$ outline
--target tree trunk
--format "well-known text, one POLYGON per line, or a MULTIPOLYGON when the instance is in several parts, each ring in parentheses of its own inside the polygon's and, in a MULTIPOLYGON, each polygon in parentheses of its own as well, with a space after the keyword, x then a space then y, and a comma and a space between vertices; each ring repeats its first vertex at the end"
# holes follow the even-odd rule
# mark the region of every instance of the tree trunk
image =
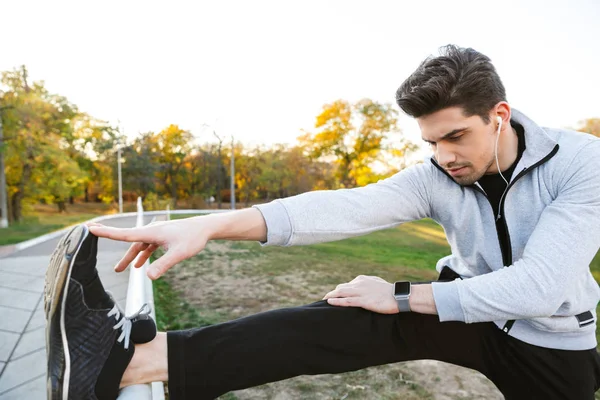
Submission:
POLYGON ((350 176, 352 161, 348 155, 343 158, 343 161, 338 171, 339 173, 340 182, 344 188, 353 188, 356 184, 355 179, 350 176))
POLYGON ((58 209, 59 213, 67 212, 66 211, 66 205, 65 201, 61 200, 57 202, 58 209))
POLYGON ((23 167, 21 179, 18 186, 17 192, 13 195, 12 200, 13 205, 12 210, 13 222, 19 222, 22 217, 22 206, 21 204, 24 197, 24 193, 25 185, 29 180, 31 175, 32 168, 30 163, 26 162, 23 167))
POLYGON ((173 204, 172 205, 173 209, 176 209, 177 205, 177 187, 173 177, 171 177, 171 195, 173 204))
POLYGON ((10 216, 13 223, 18 223, 21 219, 21 208, 22 194, 21 192, 17 192, 15 193, 14 193, 11 199, 11 214, 10 216))
MULTIPOLYGON (((170 194, 172 191, 171 186, 167 177, 166 175, 165 178, 162 180, 165 191, 166 194, 170 194)), ((157 192, 156 190, 157 195, 159 195, 159 191, 157 187, 157 192)))
POLYGON ((245 194, 245 207, 247 208, 249 207, 250 193, 251 192, 247 191, 243 194, 245 194))

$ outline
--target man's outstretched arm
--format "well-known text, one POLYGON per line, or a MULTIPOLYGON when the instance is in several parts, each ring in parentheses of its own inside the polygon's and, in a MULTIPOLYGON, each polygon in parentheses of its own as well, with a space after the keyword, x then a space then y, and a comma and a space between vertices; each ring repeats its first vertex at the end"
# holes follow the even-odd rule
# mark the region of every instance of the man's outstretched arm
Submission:
POLYGON ((90 224, 90 231, 97 236, 134 243, 114 270, 121 272, 136 259, 134 266, 140 267, 159 246, 168 251, 152 264, 148 272, 149 278, 156 279, 177 263, 196 254, 204 249, 208 240, 218 239, 259 241, 268 245, 302 245, 340 240, 395 226, 403 222, 424 218, 430 216, 429 191, 432 165, 417 165, 377 183, 358 188, 326 191, 315 191, 257 206, 251 209, 151 224, 140 228, 123 229, 106 227, 99 224, 90 224))
POLYGON ((133 243, 125 255, 114 268, 118 272, 122 272, 135 260, 134 267, 141 267, 158 247, 162 247, 167 250, 165 254, 151 264, 148 275, 152 280, 159 277, 175 264, 196 254, 203 250, 209 240, 219 239, 259 241, 265 242, 267 235, 267 229, 264 218, 259 210, 251 208, 232 212, 155 223, 137 228, 115 228, 93 223, 89 225, 90 232, 96 236, 133 243))

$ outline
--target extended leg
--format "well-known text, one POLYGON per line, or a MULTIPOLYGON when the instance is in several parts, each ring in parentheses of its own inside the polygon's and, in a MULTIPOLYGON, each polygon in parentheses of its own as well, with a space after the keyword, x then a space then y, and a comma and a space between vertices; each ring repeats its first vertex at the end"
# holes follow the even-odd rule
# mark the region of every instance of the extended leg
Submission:
POLYGON ((407 313, 391 315, 378 314, 363 309, 335 307, 321 301, 309 305, 265 312, 225 323, 202 328, 168 333, 168 359, 170 395, 173 400, 188 398, 199 399, 212 399, 227 392, 301 375, 348 372, 371 366, 416 359, 436 359, 482 370, 480 338, 485 330, 493 328, 488 324, 440 323, 437 316, 407 313))

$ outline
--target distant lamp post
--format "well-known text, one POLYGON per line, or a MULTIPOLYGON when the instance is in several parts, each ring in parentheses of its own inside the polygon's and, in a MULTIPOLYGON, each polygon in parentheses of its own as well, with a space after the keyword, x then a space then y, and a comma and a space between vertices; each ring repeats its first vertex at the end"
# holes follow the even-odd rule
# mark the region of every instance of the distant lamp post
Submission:
POLYGON ((122 129, 119 123, 119 138, 117 144, 117 153, 118 175, 118 197, 119 213, 123 213, 123 208, 122 187, 122 182, 121 161, 122 163, 121 156, 121 139, 122 129))
POLYGON ((6 185, 6 181, 4 163, 4 152, 3 148, 4 144, 3 134, 2 115, 2 108, 0 108, 0 173, 0 210, 2 214, 0 221, 0 228, 8 228, 9 225, 8 220, 7 192, 6 185))
POLYGON ((231 154, 230 173, 231 177, 230 182, 230 198, 231 210, 235 210, 235 160, 234 162, 235 156, 234 138, 232 134, 231 141, 231 154))

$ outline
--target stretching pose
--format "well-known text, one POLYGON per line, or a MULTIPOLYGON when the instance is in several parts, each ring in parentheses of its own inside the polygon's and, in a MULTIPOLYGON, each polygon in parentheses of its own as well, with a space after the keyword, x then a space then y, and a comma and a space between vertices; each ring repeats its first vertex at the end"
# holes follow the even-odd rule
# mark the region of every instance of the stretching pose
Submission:
POLYGON ((439 56, 426 59, 396 91, 397 106, 417 120, 424 140, 432 146, 433 158, 376 183, 360 188, 310 192, 233 212, 158 223, 139 228, 121 229, 94 224, 77 227, 59 243, 46 278, 46 309, 48 321, 48 388, 51 399, 114 399, 122 386, 168 379, 171 400, 212 399, 227 392, 306 374, 340 373, 383 364, 431 358, 481 371, 509 399, 592 399, 600 384, 600 358, 596 350, 596 311, 600 290, 590 271, 590 263, 600 247, 600 140, 590 135, 561 129, 543 128, 508 104, 502 83, 488 57, 472 49, 446 45, 439 56), (439 281, 429 283, 391 282, 365 275, 341 284, 315 303, 265 312, 209 327, 156 334, 144 314, 127 318, 104 289, 95 269, 97 237, 133 242, 115 270, 123 271, 137 258, 134 267, 142 265, 159 246, 168 250, 147 271, 154 280, 179 262, 202 251, 210 239, 259 241, 264 245, 291 246, 336 241, 424 218, 432 218, 444 228, 452 253, 438 261, 439 281))

